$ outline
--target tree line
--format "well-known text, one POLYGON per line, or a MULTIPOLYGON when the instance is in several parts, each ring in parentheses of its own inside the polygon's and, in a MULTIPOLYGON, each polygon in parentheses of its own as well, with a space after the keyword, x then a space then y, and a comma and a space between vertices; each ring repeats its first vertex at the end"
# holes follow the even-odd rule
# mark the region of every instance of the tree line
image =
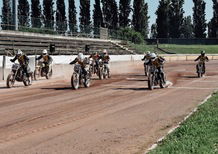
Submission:
MULTIPOLYGON (((214 38, 218 37, 218 0, 213 0, 213 17, 209 23, 206 22, 205 13, 206 4, 204 0, 193 0, 194 5, 193 10, 193 16, 184 16, 184 8, 183 10, 184 0, 160 0, 156 13, 157 16, 156 23, 149 28, 148 4, 143 0, 133 0, 133 7, 131 4, 131 0, 120 0, 118 5, 116 0, 95 0, 93 14, 91 18, 90 0, 80 0, 80 7, 79 22, 77 21, 77 12, 75 4, 75 0, 68 0, 68 14, 66 14, 65 0, 55 0, 56 4, 56 8, 55 6, 54 0, 43 0, 41 7, 40 0, 31 0, 31 7, 28 0, 18 0, 18 24, 21 26, 39 28, 53 29, 57 31, 61 31, 78 32, 77 24, 79 23, 79 32, 88 33, 94 32, 94 34, 99 34, 99 28, 104 27, 115 30, 126 29, 131 29, 131 30, 141 34, 144 39, 147 38, 150 30, 151 38, 207 38, 205 37, 214 38), (89 28, 94 26, 94 30, 89 28)), ((8 29, 8 25, 13 24, 12 15, 12 10, 10 0, 3 0, 2 15, 2 29, 8 29)))

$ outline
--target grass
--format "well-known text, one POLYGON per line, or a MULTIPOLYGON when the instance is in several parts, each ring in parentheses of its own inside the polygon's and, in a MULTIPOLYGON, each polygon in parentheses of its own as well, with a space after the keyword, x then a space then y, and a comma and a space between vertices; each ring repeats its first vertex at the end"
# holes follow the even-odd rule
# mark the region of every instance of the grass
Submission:
POLYGON ((188 154, 192 153, 197 154, 218 154, 218 93, 216 93, 213 97, 209 99, 206 103, 200 106, 198 111, 192 115, 189 119, 182 124, 180 128, 176 129, 176 131, 166 137, 166 139, 154 150, 149 153, 152 154, 188 154))
POLYGON ((159 48, 165 49, 165 50, 177 53, 186 54, 199 54, 201 50, 205 50, 207 53, 214 54, 218 53, 218 45, 182 45, 166 44, 163 44, 159 45, 159 48))
MULTIPOLYGON (((199 54, 200 52, 200 51, 204 50, 209 54, 218 54, 218 45, 185 45, 167 44, 160 44, 159 47, 160 48, 165 50, 166 51, 175 53, 180 54, 199 54)), ((137 52, 138 53, 143 53, 147 51, 159 51, 156 49, 156 45, 137 44, 132 44, 130 43, 131 48, 135 49, 137 52)))

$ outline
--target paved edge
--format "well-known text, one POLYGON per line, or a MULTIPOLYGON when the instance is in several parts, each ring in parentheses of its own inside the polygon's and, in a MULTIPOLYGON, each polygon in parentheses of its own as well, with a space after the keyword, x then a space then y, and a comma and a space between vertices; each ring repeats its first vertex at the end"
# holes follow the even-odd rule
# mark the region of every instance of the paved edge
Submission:
POLYGON ((173 133, 176 129, 180 127, 181 125, 182 124, 196 112, 197 112, 200 106, 204 104, 212 97, 214 93, 218 92, 218 90, 215 90, 201 102, 198 104, 196 108, 194 108, 194 110, 189 113, 182 121, 178 123, 179 124, 169 130, 166 135, 165 135, 160 138, 143 153, 146 154, 157 148, 160 143, 165 139, 166 139, 167 136, 173 133))

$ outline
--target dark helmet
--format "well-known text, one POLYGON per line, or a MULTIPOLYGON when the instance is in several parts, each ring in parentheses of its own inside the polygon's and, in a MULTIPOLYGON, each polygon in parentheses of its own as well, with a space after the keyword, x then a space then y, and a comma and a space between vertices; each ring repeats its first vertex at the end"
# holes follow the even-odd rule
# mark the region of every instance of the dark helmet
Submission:
POLYGON ((203 50, 202 52, 201 50, 201 55, 205 55, 206 52, 203 50))

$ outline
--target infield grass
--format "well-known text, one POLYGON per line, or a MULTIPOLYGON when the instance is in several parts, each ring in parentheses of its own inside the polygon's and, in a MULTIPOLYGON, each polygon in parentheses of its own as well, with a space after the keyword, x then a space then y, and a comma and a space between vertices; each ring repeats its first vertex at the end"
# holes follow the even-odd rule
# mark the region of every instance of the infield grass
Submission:
POLYGON ((200 106, 197 112, 196 112, 177 129, 172 134, 168 135, 164 141, 154 150, 149 153, 152 154, 205 154, 218 154, 218 93, 216 93, 206 103, 200 106))
MULTIPOLYGON (((167 44, 160 44, 159 47, 160 48, 165 50, 166 51, 175 53, 180 54, 200 54, 201 51, 204 50, 209 54, 218 54, 218 45, 185 45, 167 44)), ((137 51, 137 53, 143 53, 147 51, 156 51, 156 45, 138 44, 129 44, 131 47, 137 51)))

